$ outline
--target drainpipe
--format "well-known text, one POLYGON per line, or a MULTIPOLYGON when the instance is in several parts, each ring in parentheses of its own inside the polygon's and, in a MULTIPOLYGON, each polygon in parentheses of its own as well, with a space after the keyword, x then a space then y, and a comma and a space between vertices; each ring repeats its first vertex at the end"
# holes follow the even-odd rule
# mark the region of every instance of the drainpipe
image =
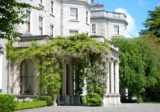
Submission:
POLYGON ((61 23, 60 28, 60 35, 63 36, 63 18, 64 20, 63 16, 63 12, 64 8, 63 10, 64 0, 61 0, 61 6, 60 19, 61 17, 60 21, 61 19, 60 25, 61 23))

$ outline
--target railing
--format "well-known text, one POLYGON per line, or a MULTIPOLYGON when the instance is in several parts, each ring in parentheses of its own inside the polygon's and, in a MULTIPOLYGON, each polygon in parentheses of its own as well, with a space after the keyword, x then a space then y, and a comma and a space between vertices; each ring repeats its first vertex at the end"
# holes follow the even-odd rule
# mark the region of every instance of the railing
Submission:
POLYGON ((91 16, 92 17, 104 17, 108 18, 113 19, 125 20, 126 17, 125 14, 121 13, 111 12, 107 12, 103 10, 99 10, 95 11, 92 11, 91 16))
POLYGON ((91 0, 75 0, 77 1, 81 1, 86 2, 90 4, 91 2, 91 0))

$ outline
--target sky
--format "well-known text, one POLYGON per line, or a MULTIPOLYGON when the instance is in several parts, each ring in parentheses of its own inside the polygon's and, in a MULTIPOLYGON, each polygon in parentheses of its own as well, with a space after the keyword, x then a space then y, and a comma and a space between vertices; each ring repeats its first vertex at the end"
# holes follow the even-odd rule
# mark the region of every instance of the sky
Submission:
POLYGON ((143 24, 145 20, 148 16, 148 11, 150 10, 154 10, 156 6, 160 6, 160 0, 93 0, 97 3, 103 4, 105 6, 105 10, 108 11, 113 11, 125 13, 127 15, 127 19, 126 17, 128 23, 127 36, 138 36, 138 34, 140 31, 140 30, 144 29, 144 25, 143 24))

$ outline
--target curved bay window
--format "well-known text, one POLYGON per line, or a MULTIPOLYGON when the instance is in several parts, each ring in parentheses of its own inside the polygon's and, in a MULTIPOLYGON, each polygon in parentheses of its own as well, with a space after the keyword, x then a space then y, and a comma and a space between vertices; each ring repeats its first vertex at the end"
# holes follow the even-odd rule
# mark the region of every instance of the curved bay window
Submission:
POLYGON ((34 64, 32 60, 26 60, 22 61, 22 62, 20 66, 20 93, 22 94, 29 95, 33 95, 34 93, 34 64))

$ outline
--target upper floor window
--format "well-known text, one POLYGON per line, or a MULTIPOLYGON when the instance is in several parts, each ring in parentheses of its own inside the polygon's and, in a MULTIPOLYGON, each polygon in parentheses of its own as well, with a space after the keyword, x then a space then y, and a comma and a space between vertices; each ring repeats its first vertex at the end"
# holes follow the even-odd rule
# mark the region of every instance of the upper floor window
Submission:
POLYGON ((119 35, 119 26, 114 26, 114 35, 119 35))
POLYGON ((43 0, 39 0, 40 4, 43 4, 43 0))
POLYGON ((78 30, 69 30, 69 34, 71 35, 75 35, 78 34, 78 30))
POLYGON ((42 36, 43 32, 43 17, 40 16, 39 19, 39 32, 42 36))
POLYGON ((70 16, 72 20, 78 20, 78 8, 70 8, 70 16))
POLYGON ((50 25, 50 35, 53 36, 54 32, 54 26, 52 25, 50 25))
POLYGON ((92 34, 96 34, 96 24, 92 24, 92 34))
POLYGON ((29 32, 30 32, 30 27, 31 23, 30 25, 31 21, 31 16, 30 11, 27 10, 26 13, 26 31, 29 32))
POLYGON ((88 11, 86 11, 86 22, 87 24, 89 19, 88 18, 88 11))
POLYGON ((51 1, 51 14, 54 14, 54 3, 55 2, 51 1))

